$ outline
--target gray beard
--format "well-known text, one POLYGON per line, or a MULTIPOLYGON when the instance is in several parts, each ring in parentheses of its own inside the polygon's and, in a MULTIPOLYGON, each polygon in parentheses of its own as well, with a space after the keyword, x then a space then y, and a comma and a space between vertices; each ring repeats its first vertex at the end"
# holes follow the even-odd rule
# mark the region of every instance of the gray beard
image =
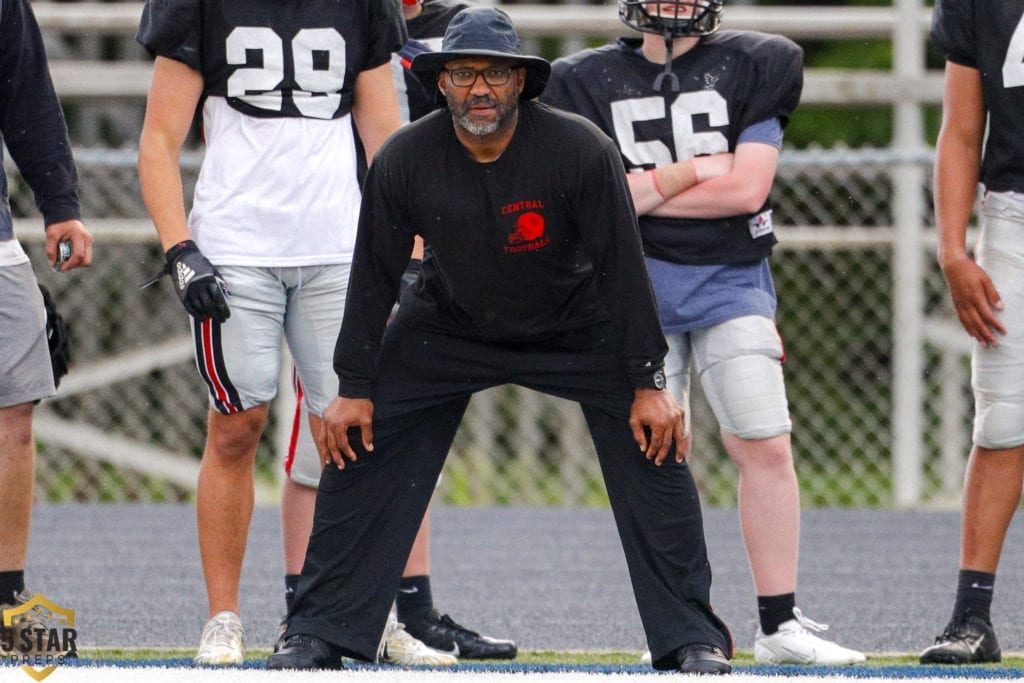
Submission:
POLYGON ((457 113, 460 108, 452 99, 448 99, 449 108, 456 123, 470 134, 478 136, 484 136, 492 134, 508 124, 516 114, 517 106, 510 106, 507 110, 503 108, 505 103, 493 99, 490 101, 496 101, 499 109, 499 115, 491 123, 474 123, 471 118, 469 108, 470 102, 464 102, 461 113, 457 113))
POLYGON ((489 123, 483 124, 475 124, 471 122, 468 114, 456 118, 460 126, 473 135, 482 136, 488 135, 498 130, 504 121, 501 117, 489 123))

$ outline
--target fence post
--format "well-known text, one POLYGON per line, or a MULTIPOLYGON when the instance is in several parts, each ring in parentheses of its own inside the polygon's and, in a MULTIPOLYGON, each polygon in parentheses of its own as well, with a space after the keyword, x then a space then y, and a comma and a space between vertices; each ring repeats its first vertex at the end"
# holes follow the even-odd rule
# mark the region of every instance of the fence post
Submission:
MULTIPOLYGON (((893 319, 893 387, 892 444, 894 504, 900 508, 912 507, 920 502, 922 494, 922 466, 923 396, 921 379, 923 375, 923 257, 922 228, 924 216, 924 172, 912 159, 923 147, 923 116, 920 103, 912 100, 898 99, 895 104, 894 145, 900 153, 901 161, 895 168, 894 189, 896 238, 893 250, 894 304, 893 319)), ((917 79, 925 74, 925 34, 919 21, 921 0, 897 0, 897 18, 893 36, 894 68, 898 77, 917 79)))

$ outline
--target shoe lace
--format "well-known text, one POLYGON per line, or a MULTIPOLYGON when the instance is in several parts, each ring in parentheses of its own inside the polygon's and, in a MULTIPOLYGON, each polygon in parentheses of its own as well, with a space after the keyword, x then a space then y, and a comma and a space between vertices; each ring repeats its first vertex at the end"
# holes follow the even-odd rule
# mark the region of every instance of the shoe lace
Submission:
POLYGON ((207 647, 225 647, 234 648, 238 646, 237 641, 241 639, 241 635, 239 626, 229 619, 225 618, 216 620, 207 626, 203 634, 203 644, 207 647))
POLYGON ((474 638, 479 638, 480 634, 469 629, 454 621, 449 615, 445 614, 440 617, 439 621, 450 630, 453 631, 468 635, 474 638))
POLYGON ((945 628, 941 634, 935 638, 935 644, 940 644, 959 639, 959 637, 962 632, 962 624, 950 622, 945 628))
MULTIPOLYGON (((19 616, 17 623, 33 628, 49 629, 49 625, 43 617, 35 611, 30 611, 19 616)), ((6 602, 0 603, 0 612, 6 609, 23 606, 29 602, 34 598, 34 593, 27 589, 14 593, 12 602, 6 602)))
POLYGON ((14 607, 23 605, 30 601, 35 596, 29 589, 25 589, 14 593, 10 601, 4 601, 0 602, 0 606, 7 606, 14 607))
POLYGON ((950 621, 945 628, 942 634, 937 636, 935 640, 936 644, 944 642, 959 640, 970 635, 972 631, 967 618, 958 618, 950 621))
POLYGON ((812 620, 803 615, 802 611, 797 607, 793 607, 793 613, 794 617, 800 626, 807 630, 817 632, 823 632, 829 629, 829 625, 818 622, 812 620))
POLYGON ((297 635, 290 636, 285 639, 285 643, 290 646, 309 647, 312 643, 312 637, 305 634, 295 634, 297 635))

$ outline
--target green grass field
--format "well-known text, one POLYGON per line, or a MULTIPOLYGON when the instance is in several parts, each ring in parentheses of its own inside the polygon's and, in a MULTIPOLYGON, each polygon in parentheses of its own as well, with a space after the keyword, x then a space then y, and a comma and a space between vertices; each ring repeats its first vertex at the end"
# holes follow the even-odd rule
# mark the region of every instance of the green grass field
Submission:
MULTIPOLYGON (((558 651, 536 650, 532 651, 520 651, 515 661, 524 664, 577 666, 600 665, 616 666, 637 664, 641 653, 634 651, 558 651)), ((83 648, 80 652, 81 659, 120 661, 142 661, 191 659, 195 654, 194 649, 131 649, 83 648)), ((877 667, 892 666, 918 666, 917 654, 868 654, 867 666, 877 667)), ((1024 669, 1024 654, 1005 655, 1001 664, 991 667, 1024 669)), ((732 662, 734 666, 745 667, 756 666, 752 652, 737 651, 732 662)), ((250 661, 258 661, 266 658, 270 653, 270 649, 247 649, 245 658, 250 661)), ((492 660, 496 663, 501 663, 505 660, 492 660)))

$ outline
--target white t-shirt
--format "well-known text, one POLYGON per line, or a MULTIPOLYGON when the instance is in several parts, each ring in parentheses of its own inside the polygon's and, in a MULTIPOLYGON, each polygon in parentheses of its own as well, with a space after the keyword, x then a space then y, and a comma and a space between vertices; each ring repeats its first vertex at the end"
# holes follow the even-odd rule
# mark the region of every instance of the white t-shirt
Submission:
POLYGON ((209 97, 204 105, 203 120, 207 146, 188 223, 194 240, 207 258, 216 265, 278 267, 351 263, 361 195, 357 180, 355 142, 351 115, 328 120, 299 117, 259 118, 245 115, 230 107, 222 97, 209 97))
POLYGON ((6 240, 0 241, 0 266, 11 266, 21 264, 30 260, 17 239, 6 240))

